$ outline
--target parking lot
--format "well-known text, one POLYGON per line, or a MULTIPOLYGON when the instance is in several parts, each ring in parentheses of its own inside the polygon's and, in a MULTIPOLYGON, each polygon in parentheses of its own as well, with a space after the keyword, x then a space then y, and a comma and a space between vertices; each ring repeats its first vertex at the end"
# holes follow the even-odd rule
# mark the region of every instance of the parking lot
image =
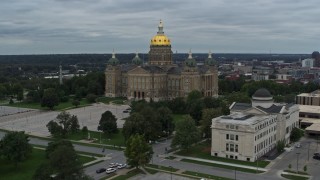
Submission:
MULTIPOLYGON (((47 129, 46 125, 49 121, 54 120, 61 111, 46 111, 34 110, 22 108, 8 107, 4 106, 0 106, 0 111, 7 114, 0 117, 0 128, 3 129, 9 130, 24 131, 31 134, 41 136, 49 136, 50 134, 47 129)), ((118 128, 122 128, 124 123, 123 118, 129 117, 129 112, 123 112, 130 107, 127 105, 108 105, 101 103, 97 103, 90 106, 83 107, 69 110, 67 112, 78 117, 80 128, 87 126, 89 130, 97 131, 98 124, 101 117, 101 114, 108 110, 114 114, 118 120, 117 122, 118 128)))

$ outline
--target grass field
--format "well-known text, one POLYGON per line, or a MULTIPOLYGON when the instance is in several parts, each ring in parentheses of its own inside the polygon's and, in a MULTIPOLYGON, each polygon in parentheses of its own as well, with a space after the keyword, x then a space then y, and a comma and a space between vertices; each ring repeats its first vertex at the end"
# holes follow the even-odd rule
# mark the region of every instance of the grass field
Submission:
MULTIPOLYGON (((21 108, 28 108, 35 109, 46 110, 50 110, 46 107, 41 107, 41 104, 39 103, 33 103, 19 102, 15 102, 17 103, 10 104, 6 104, 6 106, 16 107, 21 108)), ((68 102, 63 102, 59 103, 59 105, 54 107, 54 110, 63 110, 72 108, 76 108, 74 107, 76 106, 72 105, 72 101, 70 98, 68 102)), ((90 104, 86 99, 82 99, 80 102, 80 105, 77 107, 80 107, 85 106, 90 104)))
POLYGON ((258 167, 264 168, 265 167, 271 162, 267 161, 260 161, 259 159, 258 163, 256 162, 241 161, 241 160, 230 159, 219 157, 211 156, 210 152, 211 144, 207 142, 203 142, 194 146, 187 150, 182 150, 174 154, 185 156, 194 157, 203 159, 219 161, 230 163, 238 164, 256 167, 258 164, 258 167))
POLYGON ((173 114, 173 121, 176 122, 179 120, 184 118, 187 114, 173 114))
POLYGON ((125 180, 129 179, 129 178, 139 174, 141 174, 144 172, 139 169, 135 169, 130 171, 125 175, 121 175, 114 178, 110 178, 113 180, 125 180))
MULTIPOLYGON (((122 129, 119 129, 119 132, 110 136, 106 136, 106 135, 100 132, 94 131, 89 131, 90 133, 90 137, 97 140, 94 141, 94 143, 100 143, 100 135, 101 137, 101 143, 104 144, 119 146, 125 146, 125 142, 124 137, 122 133, 122 129)), ((83 134, 80 130, 80 132, 73 134, 69 135, 68 139, 73 140, 81 140, 87 138, 87 134, 83 134)))
MULTIPOLYGON (((34 148, 31 155, 27 160, 23 162, 18 164, 18 168, 17 169, 15 168, 13 163, 5 159, 0 159, 0 179, 9 180, 22 180, 20 179, 27 180, 31 180, 34 173, 39 166, 45 161, 46 161, 45 156, 45 151, 40 149, 36 149, 34 148)), ((95 158, 80 156, 80 162, 84 164, 91 161, 95 158)))
POLYGON ((221 168, 234 170, 237 169, 235 170, 245 172, 252 173, 262 173, 265 171, 259 171, 252 169, 242 168, 231 166, 218 164, 206 162, 193 160, 187 159, 183 159, 180 161, 187 162, 197 164, 209 166, 221 168))
POLYGON ((294 180, 307 180, 310 178, 298 176, 285 174, 281 174, 281 176, 287 179, 294 180))
POLYGON ((221 177, 208 174, 201 173, 189 171, 186 171, 181 174, 184 174, 189 175, 196 176, 204 178, 207 178, 217 180, 231 180, 233 179, 221 177))

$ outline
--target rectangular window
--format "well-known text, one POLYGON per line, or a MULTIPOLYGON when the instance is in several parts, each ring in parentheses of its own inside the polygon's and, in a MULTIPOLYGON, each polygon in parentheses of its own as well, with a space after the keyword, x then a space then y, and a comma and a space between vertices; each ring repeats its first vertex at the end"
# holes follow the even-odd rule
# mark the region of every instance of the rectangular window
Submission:
POLYGON ((232 133, 230 136, 230 140, 234 140, 234 135, 232 133))
POLYGON ((235 152, 238 152, 238 145, 235 145, 235 152))
POLYGON ((238 135, 236 135, 236 141, 238 141, 238 135))
POLYGON ((234 152, 234 144, 230 144, 230 151, 233 152, 234 152))
POLYGON ((226 128, 229 129, 229 125, 226 125, 226 128))
POLYGON ((229 145, 230 144, 226 143, 226 151, 229 151, 229 145))
POLYGON ((226 138, 228 141, 229 137, 229 134, 226 134, 226 138))
POLYGON ((230 125, 230 129, 235 129, 234 125, 230 125))

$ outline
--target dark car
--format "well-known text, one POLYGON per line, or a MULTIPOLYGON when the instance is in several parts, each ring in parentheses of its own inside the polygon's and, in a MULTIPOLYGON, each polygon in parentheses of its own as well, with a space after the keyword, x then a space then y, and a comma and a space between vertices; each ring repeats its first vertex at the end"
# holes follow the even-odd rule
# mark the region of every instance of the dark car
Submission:
POLYGON ((123 113, 128 113, 130 111, 124 110, 123 113))
POLYGON ((101 168, 97 170, 96 169, 96 173, 101 173, 106 171, 106 168, 101 168))
POLYGON ((320 160, 320 154, 315 153, 313 157, 315 159, 320 160))

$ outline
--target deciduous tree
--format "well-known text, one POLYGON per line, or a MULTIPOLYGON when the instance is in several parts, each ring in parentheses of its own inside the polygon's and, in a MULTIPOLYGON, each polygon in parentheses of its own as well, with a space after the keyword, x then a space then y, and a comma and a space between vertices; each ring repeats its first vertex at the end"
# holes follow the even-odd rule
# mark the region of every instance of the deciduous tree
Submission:
POLYGON ((8 132, 3 138, 0 142, 0 151, 3 156, 10 160, 14 163, 15 167, 17 167, 19 162, 24 161, 30 155, 32 151, 32 147, 29 143, 29 140, 27 135, 22 132, 8 132))
POLYGON ((49 88, 45 90, 41 101, 41 106, 43 107, 47 107, 52 110, 55 105, 56 107, 59 103, 59 98, 57 94, 55 89, 51 88, 49 88))
POLYGON ((175 127, 176 132, 171 144, 172 147, 179 146, 183 149, 187 149, 193 144, 199 141, 200 137, 199 131, 198 130, 193 119, 189 116, 186 116, 185 118, 176 122, 176 129, 175 127))
POLYGON ((106 134, 107 135, 118 133, 117 124, 117 120, 115 116, 109 111, 105 111, 101 116, 101 118, 99 122, 98 130, 100 130, 106 134))
POLYGON ((153 152, 152 148, 146 141, 143 136, 139 135, 140 134, 135 134, 128 139, 126 146, 125 155, 127 159, 127 163, 131 166, 138 168, 139 166, 143 166, 149 163, 152 157, 153 152))

